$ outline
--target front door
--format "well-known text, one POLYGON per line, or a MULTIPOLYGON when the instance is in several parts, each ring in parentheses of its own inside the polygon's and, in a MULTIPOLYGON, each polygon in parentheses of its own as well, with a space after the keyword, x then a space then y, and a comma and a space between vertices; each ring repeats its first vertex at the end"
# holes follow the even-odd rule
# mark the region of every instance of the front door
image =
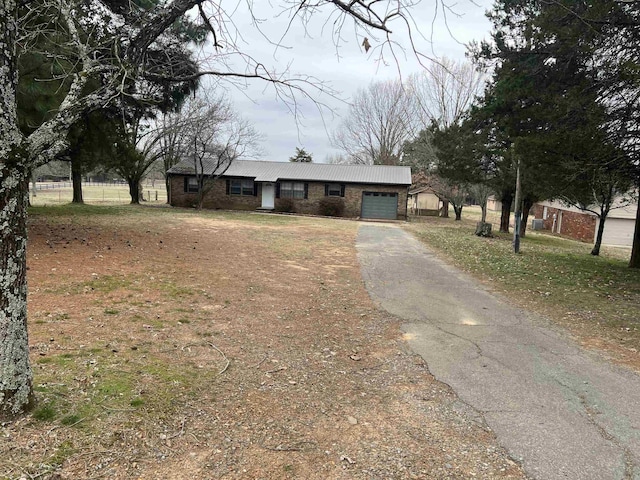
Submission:
POLYGON ((266 209, 273 209, 274 207, 275 192, 275 188, 273 183, 262 183, 262 203, 261 208, 266 209))

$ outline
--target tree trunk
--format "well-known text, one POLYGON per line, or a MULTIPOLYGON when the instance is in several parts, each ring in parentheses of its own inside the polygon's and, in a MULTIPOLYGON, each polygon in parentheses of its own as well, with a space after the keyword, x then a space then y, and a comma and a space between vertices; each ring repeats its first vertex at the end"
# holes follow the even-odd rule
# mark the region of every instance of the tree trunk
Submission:
POLYGON ((128 181, 129 191, 131 199, 131 204, 140 204, 140 190, 141 186, 140 183, 140 179, 136 178, 128 178, 127 181, 128 181))
POLYGON ((510 195, 508 196, 503 196, 502 201, 501 199, 502 205, 500 225, 499 232, 509 233, 509 224, 511 207, 513 200, 512 196, 510 195))
POLYGON ((170 191, 170 177, 167 175, 165 175, 165 179, 166 197, 167 201, 166 199, 167 204, 170 204, 170 198, 171 200, 170 191))
POLYGON ((486 197, 485 199, 481 205, 481 222, 482 224, 486 223, 487 211, 487 202, 486 197))
POLYGON ((18 4, 13 1, 0 2, 0 417, 7 418, 27 411, 33 403, 32 372, 30 365, 27 326, 27 304, 26 259, 27 234, 26 229, 29 175, 33 166, 29 164, 24 138, 18 128, 16 94, 18 75, 16 49, 17 15, 18 4))
POLYGON ((32 372, 30 365, 27 329, 27 303, 26 258, 27 235, 26 226, 29 176, 23 164, 17 167, 9 166, 6 157, 0 157, 0 418, 8 418, 27 411, 33 403, 32 372))
POLYGON ((461 214, 463 207, 463 205, 458 206, 454 205, 455 219, 456 221, 460 221, 461 219, 461 214))
POLYGON ((634 234, 633 242, 632 251, 629 263, 629 268, 640 268, 640 201, 636 213, 636 218, 634 234))
POLYGON ((525 198, 523 202, 522 219, 520 227, 520 236, 525 238, 527 227, 528 219, 531 207, 532 207, 534 202, 526 198, 525 198))
POLYGON ((443 218, 449 218, 449 203, 447 200, 443 200, 443 204, 441 216, 443 218))
POLYGON ((491 232, 492 228, 492 224, 484 222, 478 222, 476 225, 475 235, 477 236, 486 237, 492 237, 492 233, 491 232))
POLYGON ((595 241, 594 245, 590 253, 594 256, 599 256, 602 240, 603 233, 606 219, 606 215, 601 215, 599 219, 599 223, 595 241))
POLYGON ((83 204, 82 177, 82 170, 81 166, 80 161, 76 159, 71 161, 71 168, 73 191, 73 196, 72 203, 77 204, 83 204))

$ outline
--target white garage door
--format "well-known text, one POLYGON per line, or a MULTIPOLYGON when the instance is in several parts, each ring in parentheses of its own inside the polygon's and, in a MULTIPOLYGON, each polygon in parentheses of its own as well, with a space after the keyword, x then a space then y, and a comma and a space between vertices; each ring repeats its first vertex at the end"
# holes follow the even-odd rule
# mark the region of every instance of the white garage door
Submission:
POLYGON ((396 219, 397 215, 398 197, 397 193, 381 192, 363 192, 361 218, 378 219, 396 219))
POLYGON ((635 220, 633 219, 608 218, 605 222, 603 236, 603 244, 608 245, 631 246, 633 240, 635 220))

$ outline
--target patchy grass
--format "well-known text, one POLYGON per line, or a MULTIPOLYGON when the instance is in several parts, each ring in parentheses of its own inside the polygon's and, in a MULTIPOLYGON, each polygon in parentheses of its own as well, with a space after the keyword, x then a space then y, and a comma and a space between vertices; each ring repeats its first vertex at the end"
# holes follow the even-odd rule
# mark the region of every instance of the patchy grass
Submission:
POLYGON ((457 397, 444 385, 438 384, 404 344, 394 319, 376 309, 363 287, 354 244, 357 222, 289 216, 125 206, 62 206, 32 209, 29 221, 29 337, 37 405, 32 414, 0 426, 0 456, 0 478, 175 478, 286 478, 331 479, 412 477, 443 478, 454 468, 458 477, 523 478, 522 470, 498 446, 490 431, 456 411, 457 397))
POLYGON ((470 220, 455 222, 451 219, 432 218, 418 223, 412 223, 406 227, 421 240, 452 263, 506 294, 511 299, 527 307, 533 307, 567 327, 580 336, 593 337, 601 336, 633 352, 640 351, 640 271, 627 268, 627 261, 619 258, 619 254, 609 255, 605 252, 599 257, 590 256, 591 245, 548 235, 529 232, 521 244, 521 252, 518 256, 512 252, 512 235, 500 233, 489 239, 474 236, 475 221, 470 220))

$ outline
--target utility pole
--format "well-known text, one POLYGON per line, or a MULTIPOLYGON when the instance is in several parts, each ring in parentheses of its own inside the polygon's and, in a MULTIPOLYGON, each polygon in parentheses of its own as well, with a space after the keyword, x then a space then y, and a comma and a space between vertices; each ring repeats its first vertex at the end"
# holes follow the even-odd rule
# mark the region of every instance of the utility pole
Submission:
POLYGON ((520 229, 522 212, 521 211, 521 198, 522 194, 521 190, 520 167, 520 160, 518 156, 515 161, 516 167, 516 188, 515 197, 514 226, 514 230, 513 245, 514 253, 519 253, 520 249, 520 229))

